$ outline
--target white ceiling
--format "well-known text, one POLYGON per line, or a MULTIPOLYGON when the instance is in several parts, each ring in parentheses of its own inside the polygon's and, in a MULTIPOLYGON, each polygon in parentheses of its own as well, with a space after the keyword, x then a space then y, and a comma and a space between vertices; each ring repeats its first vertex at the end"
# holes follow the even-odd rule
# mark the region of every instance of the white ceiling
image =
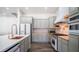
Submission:
MULTIPOLYGON (((47 13, 52 14, 56 14, 56 13, 58 9, 57 7, 29 7, 27 8, 23 7, 19 7, 22 13, 27 14, 43 14, 47 13)), ((9 13, 17 13, 17 11, 18 7, 10 7, 8 8, 4 7, 0 7, 0 14, 9 13)))
POLYGON ((27 14, 39 14, 52 13, 53 14, 54 13, 55 14, 57 12, 58 8, 56 7, 51 7, 45 8, 47 7, 43 8, 45 7, 31 7, 23 9, 23 12, 27 14))

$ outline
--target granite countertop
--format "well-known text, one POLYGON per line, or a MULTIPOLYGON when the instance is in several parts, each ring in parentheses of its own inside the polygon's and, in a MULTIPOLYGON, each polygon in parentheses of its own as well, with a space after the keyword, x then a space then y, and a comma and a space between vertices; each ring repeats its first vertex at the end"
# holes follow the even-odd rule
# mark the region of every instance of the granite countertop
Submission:
POLYGON ((5 51, 16 44, 20 42, 25 38, 29 36, 31 34, 26 34, 28 35, 23 35, 25 36, 20 39, 12 39, 8 38, 8 35, 4 35, 0 36, 0 51, 3 52, 5 51))
POLYGON ((68 41, 69 40, 69 36, 57 36, 63 39, 68 41))
POLYGON ((69 35, 65 34, 57 33, 50 33, 51 37, 53 35, 55 35, 65 40, 69 40, 69 35))

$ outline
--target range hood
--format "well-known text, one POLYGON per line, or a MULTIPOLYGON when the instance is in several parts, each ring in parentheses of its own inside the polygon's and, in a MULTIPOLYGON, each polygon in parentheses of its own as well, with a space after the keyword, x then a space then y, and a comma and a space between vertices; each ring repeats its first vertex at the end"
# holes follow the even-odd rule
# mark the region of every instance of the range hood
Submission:
POLYGON ((55 23, 58 23, 67 22, 68 19, 69 11, 68 7, 60 7, 58 11, 57 16, 55 23))

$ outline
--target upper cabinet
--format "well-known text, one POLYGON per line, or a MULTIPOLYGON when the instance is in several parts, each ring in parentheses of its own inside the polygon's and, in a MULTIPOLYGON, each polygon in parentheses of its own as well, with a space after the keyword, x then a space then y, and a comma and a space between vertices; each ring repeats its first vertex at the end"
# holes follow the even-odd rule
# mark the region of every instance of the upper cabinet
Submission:
POLYGON ((32 17, 22 16, 21 15, 20 22, 22 24, 30 23, 31 25, 32 21, 32 17))
POLYGON ((77 7, 69 7, 69 14, 70 16, 74 14, 79 13, 79 8, 77 7))
POLYGON ((54 26, 54 21, 56 20, 56 16, 51 16, 53 17, 49 17, 48 22, 49 20, 49 28, 53 28, 54 26))
POLYGON ((66 17, 67 18, 69 14, 69 8, 67 7, 60 7, 58 11, 57 16, 55 23, 62 22, 66 22, 67 21, 66 17))

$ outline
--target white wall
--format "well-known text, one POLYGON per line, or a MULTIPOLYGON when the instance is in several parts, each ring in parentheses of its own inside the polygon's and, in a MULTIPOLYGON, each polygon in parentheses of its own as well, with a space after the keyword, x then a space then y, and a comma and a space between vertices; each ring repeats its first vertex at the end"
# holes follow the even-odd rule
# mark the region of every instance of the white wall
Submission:
POLYGON ((12 24, 16 24, 17 22, 17 21, 16 17, 7 16, 9 17, 4 16, 0 16, 0 34, 6 34, 10 33, 12 24))

